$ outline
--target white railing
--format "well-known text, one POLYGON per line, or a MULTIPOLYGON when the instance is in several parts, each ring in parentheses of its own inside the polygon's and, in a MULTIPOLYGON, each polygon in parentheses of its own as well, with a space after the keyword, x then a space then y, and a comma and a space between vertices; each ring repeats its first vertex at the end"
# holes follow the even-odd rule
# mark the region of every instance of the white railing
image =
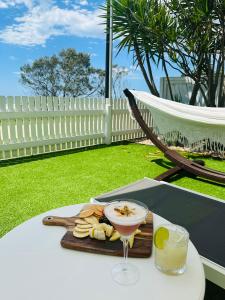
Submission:
MULTIPOLYGON (((89 99, 77 98, 43 97, 27 97, 0 97, 0 160, 2 160, 39 154, 77 148, 85 147, 107 143, 138 138, 142 137, 143 133, 136 121, 131 118, 125 99, 113 101, 112 106, 103 99, 95 98, 87 98, 89 99)), ((140 108, 145 120, 150 124, 151 120, 149 111, 142 105, 140 108)))

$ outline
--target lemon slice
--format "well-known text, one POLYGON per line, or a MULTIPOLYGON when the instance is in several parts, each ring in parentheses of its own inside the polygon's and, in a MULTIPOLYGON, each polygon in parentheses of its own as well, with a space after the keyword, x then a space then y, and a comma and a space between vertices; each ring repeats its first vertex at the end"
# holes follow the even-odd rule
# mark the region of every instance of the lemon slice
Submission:
POLYGON ((154 242, 155 246, 159 249, 163 249, 164 247, 164 242, 169 239, 169 230, 167 228, 163 227, 159 227, 156 231, 154 237, 154 242))

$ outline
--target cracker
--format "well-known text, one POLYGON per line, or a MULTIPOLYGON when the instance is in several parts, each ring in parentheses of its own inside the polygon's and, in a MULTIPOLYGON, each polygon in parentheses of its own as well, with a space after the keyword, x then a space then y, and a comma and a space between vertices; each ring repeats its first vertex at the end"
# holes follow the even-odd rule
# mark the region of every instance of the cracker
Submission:
POLYGON ((97 217, 102 217, 103 215, 104 214, 100 211, 96 209, 94 211, 94 215, 97 217))
POLYGON ((92 216, 94 212, 92 209, 86 209, 88 210, 84 210, 80 212, 79 217, 82 218, 86 218, 92 216))

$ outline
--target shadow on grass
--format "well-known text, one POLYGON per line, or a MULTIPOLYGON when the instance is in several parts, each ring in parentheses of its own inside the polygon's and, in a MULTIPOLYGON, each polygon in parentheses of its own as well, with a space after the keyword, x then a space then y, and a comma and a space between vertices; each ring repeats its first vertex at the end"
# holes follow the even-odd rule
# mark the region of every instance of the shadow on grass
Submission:
POLYGON ((66 155, 71 154, 98 149, 113 147, 120 145, 127 145, 135 143, 131 141, 123 141, 121 142, 116 142, 109 145, 103 144, 86 147, 75 149, 64 150, 56 152, 46 153, 30 156, 18 158, 14 158, 3 161, 0 162, 0 168, 24 163, 28 163, 34 161, 40 160, 44 160, 49 158, 62 156, 66 155))
POLYGON ((224 161, 224 158, 218 156, 214 156, 211 154, 206 154, 190 153, 185 153, 185 155, 184 156, 189 159, 193 160, 200 159, 212 159, 218 161, 224 161))
MULTIPOLYGON (((181 170, 176 174, 172 176, 166 180, 168 183, 172 183, 184 177, 188 177, 188 178, 196 180, 200 182, 211 184, 215 186, 221 187, 225 187, 225 184, 213 181, 203 178, 201 178, 184 170, 181 170)), ((171 162, 164 159, 153 159, 155 160, 150 160, 155 163, 161 167, 166 168, 164 169, 169 169, 175 166, 175 164, 171 162)), ((192 157, 196 159, 196 156, 192 157)), ((200 155, 198 158, 202 158, 200 155)))
POLYGON ((155 163, 161 167, 166 168, 164 169, 169 169, 175 166, 175 164, 167 160, 160 158, 158 159, 152 159, 151 162, 155 163))

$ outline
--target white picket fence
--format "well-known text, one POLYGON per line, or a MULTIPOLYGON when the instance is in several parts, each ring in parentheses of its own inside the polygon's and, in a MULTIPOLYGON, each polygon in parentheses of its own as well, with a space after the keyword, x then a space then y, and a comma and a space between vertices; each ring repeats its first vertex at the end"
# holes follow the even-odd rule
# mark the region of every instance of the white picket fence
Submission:
MULTIPOLYGON (((136 121, 131 118, 125 99, 113 101, 112 106, 104 99, 94 98, 89 98, 85 99, 81 98, 43 97, 36 96, 36 97, 17 96, 15 97, 0 97, 0 160, 3 160, 52 152, 85 147, 107 143, 138 138, 142 137, 143 133, 136 121)), ((151 120, 149 111, 142 105, 140 108, 145 120, 150 124, 151 120)))

